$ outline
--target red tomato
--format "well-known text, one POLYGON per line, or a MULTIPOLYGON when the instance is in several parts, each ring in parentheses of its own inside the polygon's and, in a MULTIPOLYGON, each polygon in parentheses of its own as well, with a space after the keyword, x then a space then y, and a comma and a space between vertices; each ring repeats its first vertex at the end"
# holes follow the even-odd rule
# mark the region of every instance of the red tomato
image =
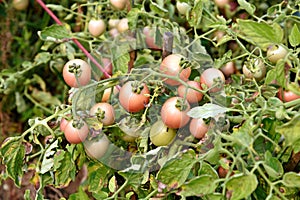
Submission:
POLYGON ((64 134, 68 142, 72 144, 77 144, 83 142, 86 138, 89 132, 89 129, 87 124, 83 121, 80 122, 77 128, 73 125, 74 121, 75 120, 71 120, 66 126, 64 130, 64 134))
POLYGON ((209 92, 217 92, 221 90, 222 89, 225 82, 225 78, 222 72, 219 70, 215 68, 208 68, 201 74, 200 79, 200 83, 206 85, 209 89, 210 87, 209 92))
POLYGON ((189 128, 190 131, 193 136, 198 139, 202 139, 208 131, 209 127, 203 120, 202 118, 195 118, 191 120, 189 128))
POLYGON ((148 47, 148 48, 156 50, 160 50, 163 49, 159 46, 155 44, 155 37, 154 39, 155 28, 151 28, 148 26, 146 26, 145 28, 144 26, 143 33, 145 36, 145 41, 148 47))
MULTIPOLYGON (((185 96, 187 101, 190 103, 196 103, 202 100, 203 96, 203 94, 202 93, 195 90, 191 88, 187 88, 186 86, 182 85, 181 84, 178 88, 178 95, 183 98, 185 96), (186 96, 184 95, 186 94, 186 96)), ((193 81, 189 81, 186 83, 190 86, 198 89, 201 90, 201 87, 199 82, 193 81)))
POLYGON ((86 85, 90 82, 91 78, 91 68, 88 63, 81 59, 74 59, 69 61, 64 65, 63 72, 63 78, 68 86, 77 88, 77 87, 86 85))
POLYGON ((106 27, 105 23, 102 19, 98 19, 98 20, 93 19, 89 21, 88 28, 89 31, 92 36, 97 37, 103 34, 106 29, 106 27))
POLYGON ((93 106, 90 110, 90 115, 92 116, 96 116, 98 120, 102 122, 104 126, 112 125, 115 121, 115 113, 114 109, 112 105, 108 103, 105 103, 101 102, 103 103, 98 103, 93 106))
MULTIPOLYGON (((184 57, 179 54, 172 54, 164 58, 160 66, 160 68, 161 72, 167 75, 174 76, 178 76, 179 74, 180 79, 184 81, 187 81, 191 73, 191 69, 190 67, 188 68, 182 69, 180 65, 180 61, 184 57)), ((164 82, 169 85, 173 86, 180 85, 180 82, 177 81, 172 79, 165 79, 164 82)))
POLYGON ((119 101, 123 108, 129 112, 138 112, 144 109, 150 98, 150 92, 146 84, 141 84, 137 82, 133 81, 129 81, 124 84, 120 90, 119 95, 119 101))
POLYGON ((180 97, 171 97, 164 103, 161 109, 161 116, 162 120, 166 126, 170 127, 168 128, 176 129, 180 128, 184 126, 189 122, 190 118, 187 114, 187 113, 190 109, 190 107, 189 103, 182 98, 180 97), (179 108, 182 107, 183 109, 179 108))
POLYGON ((282 89, 279 89, 278 94, 279 99, 283 101, 284 102, 289 102, 300 98, 300 96, 296 94, 291 91, 282 91, 282 89))

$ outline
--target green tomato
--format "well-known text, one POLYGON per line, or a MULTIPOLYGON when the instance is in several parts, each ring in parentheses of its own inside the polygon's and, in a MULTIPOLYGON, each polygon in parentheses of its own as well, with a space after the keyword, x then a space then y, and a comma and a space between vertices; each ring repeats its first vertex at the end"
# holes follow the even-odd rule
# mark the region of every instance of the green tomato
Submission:
POLYGON ((157 146, 166 146, 170 144, 174 139, 176 135, 176 130, 174 129, 169 128, 164 124, 162 120, 159 120, 153 124, 150 130, 150 139, 153 144, 157 146))

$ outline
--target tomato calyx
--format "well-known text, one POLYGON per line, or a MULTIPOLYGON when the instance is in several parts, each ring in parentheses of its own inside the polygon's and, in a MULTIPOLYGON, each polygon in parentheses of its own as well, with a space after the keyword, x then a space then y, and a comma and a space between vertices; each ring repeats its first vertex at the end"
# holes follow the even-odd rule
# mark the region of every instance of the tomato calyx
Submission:
POLYGON ((67 70, 71 73, 73 73, 77 76, 81 76, 82 72, 81 66, 80 65, 76 65, 76 63, 71 64, 73 65, 69 65, 69 70, 67 70))
POLYGON ((74 119, 72 123, 73 127, 74 127, 78 129, 80 129, 84 126, 84 122, 80 119, 76 119, 75 121, 74 119))
POLYGON ((144 89, 144 85, 143 84, 139 84, 139 82, 135 82, 131 84, 132 86, 132 92, 138 94, 140 94, 143 89, 144 89))
POLYGON ((177 100, 175 106, 178 110, 182 111, 186 111, 189 107, 190 106, 186 103, 185 99, 181 98, 183 99, 180 98, 178 99, 177 100))

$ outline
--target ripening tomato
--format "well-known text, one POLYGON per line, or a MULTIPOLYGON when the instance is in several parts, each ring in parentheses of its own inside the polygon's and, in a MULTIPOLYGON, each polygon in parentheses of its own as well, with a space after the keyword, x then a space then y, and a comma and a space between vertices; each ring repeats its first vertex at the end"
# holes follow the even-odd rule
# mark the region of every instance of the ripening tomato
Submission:
POLYGON ((166 146, 170 144, 174 139, 176 135, 176 130, 174 129, 172 129, 165 125, 163 121, 161 120, 156 121, 151 127, 150 132, 150 139, 152 143, 156 146, 166 146))
POLYGON ((128 19, 126 18, 122 18, 118 24, 117 27, 118 32, 121 33, 122 33, 129 30, 128 21, 128 19))
POLYGON ((14 8, 17 10, 21 10, 19 11, 23 10, 27 9, 27 8, 29 4, 29 0, 13 0, 13 4, 12 2, 14 8))
POLYGON ((66 126, 69 122, 66 118, 62 118, 60 122, 60 129, 63 133, 64 131, 66 126))
POLYGON ((97 37, 103 34, 106 29, 106 25, 104 21, 105 20, 100 19, 96 20, 97 19, 93 19, 89 21, 88 25, 88 29, 91 35, 95 37, 97 37))
POLYGON ((150 28, 149 26, 145 26, 143 30, 143 34, 145 35, 145 41, 148 47, 148 48, 156 50, 160 50, 163 48, 161 47, 156 44, 155 45, 155 40, 154 36, 155 32, 156 29, 154 28, 150 28))
POLYGON ((99 138, 95 138, 91 140, 88 140, 84 141, 84 145, 85 151, 89 157, 90 157, 94 159, 99 159, 103 157, 107 151, 109 147, 110 143, 110 142, 106 135, 103 135, 103 136, 99 138))
POLYGON ((106 88, 103 92, 101 102, 107 102, 112 94, 113 95, 114 95, 118 94, 119 90, 115 87, 111 88, 106 88), (113 94, 112 93, 113 91, 113 94))
MULTIPOLYGON (((187 88, 186 86, 182 85, 180 85, 177 90, 178 90, 178 95, 183 98, 185 97, 188 102, 191 103, 196 103, 202 100, 203 96, 203 94, 202 93, 195 90, 191 88, 187 88)), ((201 87, 199 82, 193 81, 188 81, 187 83, 188 85, 197 89, 201 90, 201 87)))
MULTIPOLYGON (((183 58, 184 57, 179 54, 172 54, 164 58, 160 66, 160 71, 165 74, 171 76, 175 76, 175 77, 179 75, 180 79, 184 81, 187 81, 191 73, 191 69, 190 67, 186 68, 183 69, 180 65, 180 63, 183 58)), ((180 85, 180 81, 179 83, 178 81, 171 79, 168 78, 164 80, 165 83, 172 86, 180 85)))
POLYGON ((204 70, 200 77, 200 81, 201 85, 203 84, 207 86, 208 89, 209 87, 209 92, 216 92, 220 91, 223 87, 225 82, 225 78, 223 73, 219 70, 215 68, 209 68, 205 70, 204 70))
POLYGON ((284 59, 288 53, 288 51, 281 45, 273 45, 269 47, 267 51, 267 58, 271 61, 269 62, 275 63, 279 60, 282 59, 284 59))
POLYGON ((220 69, 226 77, 228 77, 233 74, 235 73, 235 68, 236 70, 235 63, 232 61, 231 61, 227 63, 220 69))
POLYGON ((195 118, 191 120, 189 128, 190 131, 193 136, 198 139, 202 139, 206 134, 208 131, 209 127, 204 121, 202 118, 195 118))
POLYGON ((184 126, 189 122, 190 118, 187 114, 187 113, 190 109, 190 105, 187 101, 180 97, 171 97, 164 103, 161 109, 161 118, 165 125, 169 127, 169 128, 176 129, 180 128, 184 126))
POLYGON ((133 142, 140 136, 144 129, 143 127, 139 127, 141 126, 140 121, 133 117, 129 116, 122 118, 118 124, 119 128, 123 131, 124 135, 122 137, 123 140, 127 142, 133 142))
POLYGON ((86 85, 90 82, 91 78, 91 68, 89 64, 85 61, 81 59, 74 59, 69 61, 64 65, 63 72, 63 78, 68 86, 77 88, 77 87, 86 85))
POLYGON ((83 121, 78 122, 78 123, 73 120, 70 120, 66 126, 65 125, 64 134, 66 139, 69 143, 73 144, 77 144, 82 142, 85 141, 86 137, 88 136, 89 130, 88 125, 83 121))
POLYGON ((113 29, 109 30, 109 33, 111 37, 115 38, 120 34, 118 30, 116 29, 118 28, 111 28, 113 29))
POLYGON ((254 78, 258 81, 262 80, 265 77, 266 73, 266 67, 262 59, 258 58, 257 59, 251 60, 249 61, 244 63, 242 70, 244 75, 248 78, 254 78))
POLYGON ((282 87, 280 90, 279 88, 278 95, 279 99, 283 101, 284 102, 289 102, 300 98, 300 96, 296 94, 291 91, 283 91, 282 87))
POLYGON ((109 19, 108 23, 109 29, 111 29, 116 28, 118 24, 120 21, 120 19, 109 19))
POLYGON ((113 107, 111 104, 103 102, 102 102, 94 105, 90 110, 90 115, 93 116, 97 117, 98 120, 103 123, 104 126, 112 125, 115 121, 115 112, 113 107))
POLYGON ((127 0, 110 0, 110 2, 113 7, 114 8, 118 10, 122 10, 125 9, 127 2, 127 0))
POLYGON ((119 95, 119 101, 123 108, 129 112, 138 112, 144 109, 147 104, 148 104, 150 97, 150 92, 146 84, 137 82, 135 81, 129 81, 124 84, 120 90, 119 95))

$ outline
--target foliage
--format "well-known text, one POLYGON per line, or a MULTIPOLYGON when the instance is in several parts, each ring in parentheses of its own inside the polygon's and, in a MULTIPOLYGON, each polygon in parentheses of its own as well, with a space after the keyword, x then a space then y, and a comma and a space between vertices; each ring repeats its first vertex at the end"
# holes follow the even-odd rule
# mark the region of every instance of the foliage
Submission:
MULTIPOLYGON (((217 1, 201 0, 179 0, 190 5, 185 14, 179 14, 174 0, 141 0, 128 2, 125 9, 117 10, 107 1, 47 1, 47 6, 62 23, 51 19, 38 2, 30 1, 29 7, 23 11, 15 11, 10 2, 2 1, 0 9, 2 17, 1 25, 7 23, 1 32, 14 34, 7 45, 2 42, 0 82, 1 112, 10 116, 13 122, 22 124, 22 131, 15 130, 2 134, 7 136, 0 149, 1 160, 7 170, 0 177, 0 182, 10 177, 19 188, 25 172, 34 169, 35 173, 31 181, 37 185, 35 199, 45 199, 44 188, 49 185, 62 189, 74 181, 78 172, 85 166, 88 171, 87 177, 80 185, 77 192, 70 195, 69 199, 216 199, 298 199, 300 183, 299 173, 300 135, 299 112, 300 98, 284 102, 278 93, 289 90, 299 95, 300 73, 299 53, 300 35, 299 1, 266 2, 238 0, 229 2, 223 7, 218 7, 217 1), (180 64, 191 68, 190 80, 199 81, 199 76, 205 69, 213 67, 221 70, 228 62, 235 62, 234 73, 227 77, 221 91, 213 93, 202 84, 203 99, 187 113, 190 118, 203 118, 210 126, 205 138, 197 139, 190 135, 187 127, 178 129, 176 137, 170 145, 157 147, 150 142, 149 136, 150 128, 160 117, 159 110, 166 99, 177 95, 176 86, 166 85, 162 79, 173 79, 190 88, 179 76, 170 76, 158 70, 164 56, 171 53, 181 54, 185 57, 180 64), (116 122, 108 127, 88 115, 88 111, 95 102, 101 101, 106 89, 117 90, 128 80, 135 80, 139 86, 146 82, 150 91, 149 102, 143 111, 129 114, 119 103, 118 94, 112 92, 108 102, 114 106, 116 122), (65 84, 62 74, 64 63, 75 58, 80 58, 89 62, 93 72, 93 79, 88 85, 71 89, 65 84), (62 118, 84 119, 90 127, 90 137, 80 144, 69 144, 59 126, 62 118), (101 18, 108 24, 110 19, 128 18, 129 30, 115 37, 110 34, 111 28, 97 38, 88 33, 88 21, 93 18, 101 18), (259 80, 247 78, 242 73, 243 63, 256 58, 262 59, 267 69, 266 77, 259 80), (88 143, 108 137, 110 142, 104 155, 96 160, 87 151, 88 143), (273 45, 282 45, 287 51, 287 55, 275 63, 268 61, 267 50, 273 45), (160 48, 148 48, 143 29, 146 25, 152 27, 154 43, 160 48), (110 58, 113 68, 111 77, 107 77, 100 67, 104 65, 102 58, 110 58), (124 118, 130 119, 125 125, 120 121, 124 118), (224 176, 220 174, 220 169, 226 171, 224 176)), ((23 198, 30 198, 27 190, 23 198)))

